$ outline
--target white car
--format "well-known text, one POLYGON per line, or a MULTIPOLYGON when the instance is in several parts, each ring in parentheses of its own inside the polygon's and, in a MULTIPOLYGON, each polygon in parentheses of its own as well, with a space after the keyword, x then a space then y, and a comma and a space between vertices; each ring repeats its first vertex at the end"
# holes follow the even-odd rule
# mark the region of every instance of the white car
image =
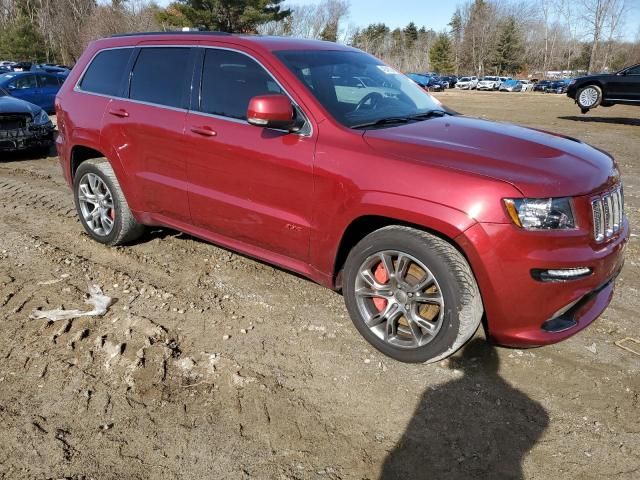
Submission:
POLYGON ((497 90, 501 83, 500 78, 495 76, 486 76, 481 79, 477 84, 477 90, 497 90))
POLYGON ((522 92, 524 92, 533 91, 534 85, 530 80, 520 80, 520 81, 522 85, 522 92))
POLYGON ((476 88, 478 84, 478 78, 475 76, 471 76, 469 77, 463 77, 458 80, 455 87, 459 89, 465 90, 471 90, 476 88))

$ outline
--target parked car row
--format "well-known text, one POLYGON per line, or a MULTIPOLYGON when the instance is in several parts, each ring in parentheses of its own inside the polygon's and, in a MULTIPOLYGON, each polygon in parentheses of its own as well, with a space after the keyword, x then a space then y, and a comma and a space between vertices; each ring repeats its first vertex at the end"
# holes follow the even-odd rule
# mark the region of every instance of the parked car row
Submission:
POLYGON ((50 63, 45 63, 41 64, 30 62, 22 62, 0 61, 0 73, 15 72, 42 72, 56 74, 66 77, 70 73, 71 69, 69 67, 62 65, 50 63))

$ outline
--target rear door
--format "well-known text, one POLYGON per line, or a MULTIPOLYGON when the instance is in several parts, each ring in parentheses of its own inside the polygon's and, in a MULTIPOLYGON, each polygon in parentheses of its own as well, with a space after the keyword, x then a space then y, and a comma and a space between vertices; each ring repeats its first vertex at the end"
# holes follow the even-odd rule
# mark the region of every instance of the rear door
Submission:
POLYGON ((140 48, 132 68, 127 98, 113 98, 108 106, 104 121, 103 136, 114 146, 127 173, 133 180, 140 195, 145 212, 159 215, 170 222, 189 223, 191 219, 188 202, 186 161, 192 154, 192 147, 184 134, 184 125, 189 99, 195 49, 187 46, 145 46, 140 48))
POLYGON ((623 99, 636 102, 640 102, 640 65, 637 65, 626 70, 625 75, 621 76, 621 94, 623 99))
POLYGON ((54 112, 54 103, 55 97, 61 85, 59 78, 53 75, 36 74, 37 83, 40 91, 40 106, 49 113, 54 112))

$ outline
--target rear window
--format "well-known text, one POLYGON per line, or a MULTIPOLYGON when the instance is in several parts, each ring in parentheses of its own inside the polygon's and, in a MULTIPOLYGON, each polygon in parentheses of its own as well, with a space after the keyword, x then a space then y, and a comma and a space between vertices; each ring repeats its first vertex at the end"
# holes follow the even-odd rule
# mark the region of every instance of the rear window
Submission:
POLYGON ((37 78, 39 88, 60 87, 61 83, 58 77, 46 75, 38 75, 37 78))
POLYGON ((106 50, 99 53, 94 59, 85 73, 83 78, 80 84, 80 88, 84 91, 101 94, 115 96, 119 95, 122 82, 126 74, 125 71, 133 48, 121 48, 123 49, 106 50))
POLYGON ((130 91, 130 98, 135 100, 173 107, 183 107, 186 100, 191 73, 190 62, 190 48, 172 47, 149 47, 141 50, 133 69, 130 91))

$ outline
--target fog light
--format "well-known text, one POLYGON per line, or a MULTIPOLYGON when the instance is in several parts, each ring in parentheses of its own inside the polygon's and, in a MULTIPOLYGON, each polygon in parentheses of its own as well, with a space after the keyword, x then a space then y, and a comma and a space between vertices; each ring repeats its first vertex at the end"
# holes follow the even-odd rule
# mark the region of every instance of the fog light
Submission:
POLYGON ((560 269, 550 269, 546 270, 540 269, 535 269, 531 271, 532 277, 538 281, 549 282, 567 281, 580 279, 590 275, 592 273, 592 269, 588 267, 576 267, 578 268, 560 269))

